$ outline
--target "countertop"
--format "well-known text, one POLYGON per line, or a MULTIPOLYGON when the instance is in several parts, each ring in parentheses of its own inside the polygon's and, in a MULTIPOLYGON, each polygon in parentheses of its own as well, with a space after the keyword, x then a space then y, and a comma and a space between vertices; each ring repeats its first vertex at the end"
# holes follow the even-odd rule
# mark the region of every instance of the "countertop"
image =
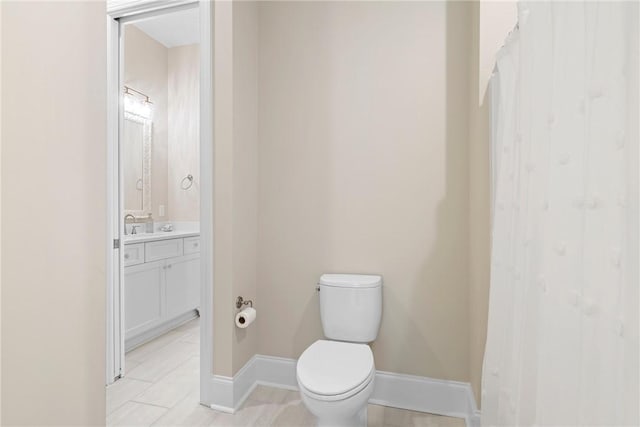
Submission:
POLYGON ((190 231, 178 231, 164 232, 160 231, 152 233, 145 233, 131 234, 124 236, 124 245, 139 243, 177 238, 192 237, 199 236, 201 232, 192 230, 190 231))

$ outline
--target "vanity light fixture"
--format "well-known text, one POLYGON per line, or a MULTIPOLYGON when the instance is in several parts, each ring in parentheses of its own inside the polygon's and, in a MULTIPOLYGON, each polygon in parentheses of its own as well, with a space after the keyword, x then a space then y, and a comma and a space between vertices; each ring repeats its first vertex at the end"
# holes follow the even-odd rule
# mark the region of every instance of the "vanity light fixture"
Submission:
POLYGON ((152 114, 152 108, 153 104, 150 100, 149 96, 126 85, 124 87, 124 110, 147 119, 150 119, 152 114))

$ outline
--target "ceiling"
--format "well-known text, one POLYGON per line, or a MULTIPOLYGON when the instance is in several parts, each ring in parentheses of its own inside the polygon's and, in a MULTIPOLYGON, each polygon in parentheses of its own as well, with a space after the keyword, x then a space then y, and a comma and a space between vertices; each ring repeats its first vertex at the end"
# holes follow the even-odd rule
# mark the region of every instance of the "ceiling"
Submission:
POLYGON ((169 48, 192 44, 199 43, 199 9, 198 7, 160 15, 134 23, 135 26, 160 43, 169 48))

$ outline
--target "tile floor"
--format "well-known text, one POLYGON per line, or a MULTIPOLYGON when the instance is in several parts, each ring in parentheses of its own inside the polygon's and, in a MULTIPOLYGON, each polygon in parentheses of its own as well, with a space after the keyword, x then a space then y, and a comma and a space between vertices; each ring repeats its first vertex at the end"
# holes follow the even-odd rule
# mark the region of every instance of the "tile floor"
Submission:
MULTIPOLYGON (((107 388, 107 426, 311 426, 315 419, 306 409, 297 392, 260 386, 256 388, 239 411, 232 415, 215 411, 199 404, 199 325, 196 319, 126 354, 127 376, 107 388)), ((464 420, 374 405, 368 405, 369 426, 420 426, 465 427, 464 420)))

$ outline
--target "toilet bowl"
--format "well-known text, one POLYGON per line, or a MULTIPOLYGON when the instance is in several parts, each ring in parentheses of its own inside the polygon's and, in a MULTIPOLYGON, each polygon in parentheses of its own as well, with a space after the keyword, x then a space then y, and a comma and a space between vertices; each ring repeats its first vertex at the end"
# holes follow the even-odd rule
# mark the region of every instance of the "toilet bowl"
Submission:
POLYGON ((380 327, 382 311, 382 277, 378 275, 346 274, 323 274, 318 283, 320 314, 324 334, 327 340, 318 340, 304 351, 297 362, 297 380, 302 400, 311 413, 317 417, 317 425, 323 427, 363 427, 367 425, 367 403, 374 389, 375 369, 373 354, 368 344, 376 339, 380 327))
POLYGON ((367 344, 320 340, 310 346, 300 357, 297 364, 297 380, 303 401, 311 413, 317 417, 318 426, 325 427, 340 427, 367 426, 367 403, 374 389, 375 369, 372 352, 367 344))

